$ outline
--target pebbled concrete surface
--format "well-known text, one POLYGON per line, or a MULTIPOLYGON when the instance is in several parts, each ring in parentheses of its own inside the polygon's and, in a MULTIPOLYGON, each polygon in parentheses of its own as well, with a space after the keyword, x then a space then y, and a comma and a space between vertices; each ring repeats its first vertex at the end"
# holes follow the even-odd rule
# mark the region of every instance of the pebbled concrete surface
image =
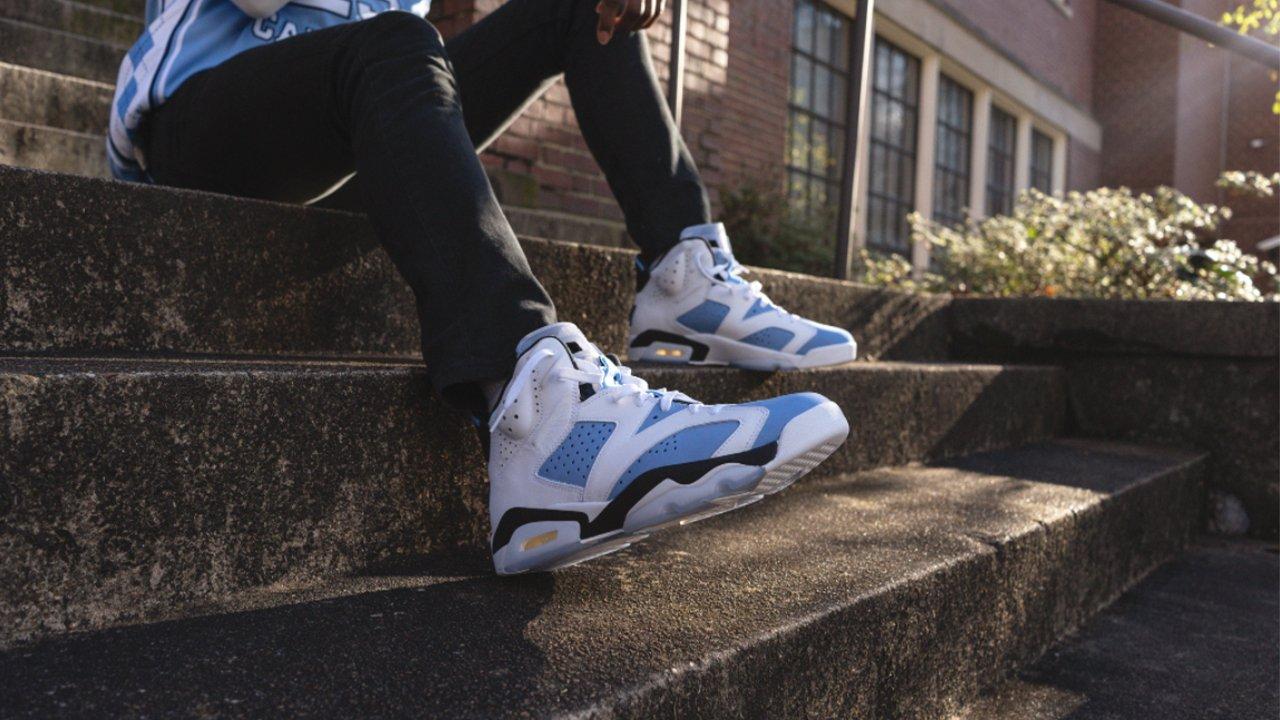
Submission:
POLYGON ((954 357, 977 362, 1034 362, 1062 366, 1067 372, 1075 432, 1088 436, 1181 444, 1209 450, 1213 457, 1209 480, 1214 489, 1238 496, 1249 514, 1251 536, 1275 540, 1280 532, 1280 328, 1280 306, 1276 303, 1070 300, 1050 299, 955 299, 950 310, 954 357))
POLYGON ((102 136, 107 126, 114 85, 79 79, 0 62, 0 119, 102 136))
POLYGON ((1240 720, 1272 720, 1280 715, 1280 561, 1274 544, 1203 539, 1185 555, 1157 571, 1028 670, 956 715, 954 720, 1127 720, 1146 717, 1167 720, 1202 720, 1213 718, 1240 720))
MULTIPOLYGON (((0 359, 0 643, 66 630, 100 627, 262 583, 307 581, 400 555, 456 547, 483 547, 488 527, 485 465, 470 423, 430 398, 424 373, 415 365, 389 363, 0 359)), ((740 401, 805 390, 823 391, 843 407, 854 428, 852 439, 817 471, 821 475, 958 455, 1044 439, 1061 431, 1065 393, 1055 369, 854 363, 840 368, 778 375, 720 369, 638 371, 656 386, 676 387, 711 402, 740 401)))
POLYGON ((127 47, 133 44, 141 33, 144 24, 140 17, 118 13, 104 7, 85 4, 79 0, 0 0, 0 17, 23 21, 49 28, 127 47))
MULTIPOLYGON (((0 256, 8 258, 0 291, 0 353, 179 353, 412 356, 418 354, 418 328, 411 295, 378 245, 365 218, 352 214, 0 167, 0 256)), ((858 337, 864 359, 937 359, 946 357, 945 297, 908 295, 777 271, 758 272, 767 292, 790 310, 849 329, 858 337)), ((591 339, 608 351, 623 354, 634 287, 633 251, 527 239, 522 243, 536 273, 557 303, 561 318, 580 324, 591 339)))
POLYGON ((1280 307, 1277 303, 1158 301, 1129 301, 1034 298, 1015 299, 993 298, 957 298, 953 307, 951 322, 957 356, 975 359, 1010 358, 1011 354, 1032 355, 1037 353, 1202 356, 1221 358, 1276 358, 1280 353, 1280 307))
POLYGON ((1102 443, 1058 442, 971 458, 959 467, 901 468, 802 486, 744 511, 663 535, 609 559, 554 574, 501 580, 488 574, 484 557, 453 555, 403 560, 314 588, 260 588, 195 618, 63 637, 0 652, 0 715, 7 717, 201 716, 395 717, 934 717, 957 709, 983 686, 1026 662, 1180 547, 1193 528, 1199 499, 1194 455, 1102 443))
POLYGON ((105 177, 110 174, 103 149, 104 137, 12 122, 0 118, 0 165, 6 164, 95 177, 105 177))
POLYGON ((135 17, 141 20, 145 11, 145 0, 74 0, 85 5, 89 5, 122 14, 135 17))
POLYGON ((128 45, 105 42, 23 21, 10 19, 0 16, 0 61, 97 81, 114 84, 120 61, 128 49, 128 45))
POLYGON ((1070 360, 1065 366, 1075 431, 1088 436, 1138 440, 1156 440, 1205 449, 1212 454, 1207 480, 1213 488, 1236 495, 1248 511, 1251 536, 1274 540, 1280 532, 1280 366, 1275 361, 1173 357, 1091 357, 1070 360))

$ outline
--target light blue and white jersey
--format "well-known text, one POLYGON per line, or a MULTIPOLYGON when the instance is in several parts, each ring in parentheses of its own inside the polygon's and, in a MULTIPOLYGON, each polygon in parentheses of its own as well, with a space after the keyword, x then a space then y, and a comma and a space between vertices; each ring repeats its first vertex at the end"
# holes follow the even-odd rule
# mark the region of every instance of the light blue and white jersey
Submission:
POLYGON ((426 17, 431 0, 292 0, 270 18, 256 19, 246 14, 230 0, 146 0, 146 29, 122 62, 118 76, 106 147, 114 176, 121 179, 149 182, 138 133, 146 113, 163 104, 188 78, 246 50, 302 33, 368 18, 385 11, 402 10, 426 17))

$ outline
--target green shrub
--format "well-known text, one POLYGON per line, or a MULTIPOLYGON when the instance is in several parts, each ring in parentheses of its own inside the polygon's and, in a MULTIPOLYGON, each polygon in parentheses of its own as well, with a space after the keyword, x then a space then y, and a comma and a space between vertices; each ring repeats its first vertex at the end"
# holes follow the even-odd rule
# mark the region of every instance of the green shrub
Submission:
POLYGON ((792 211, 786 197, 773 190, 766 190, 757 185, 746 185, 720 194, 724 221, 734 246, 734 253, 739 261, 747 264, 818 275, 830 275, 834 266, 834 213, 818 218, 811 218, 792 211))
MULTIPOLYGON (((998 296, 1050 296, 1128 299, 1181 299, 1256 300, 1276 299, 1277 267, 1241 250, 1234 241, 1218 238, 1219 228, 1231 215, 1230 208, 1199 204, 1174 189, 1162 187, 1152 193, 1135 194, 1125 187, 1051 196, 1032 189, 1021 195, 1011 215, 991 217, 952 228, 911 215, 912 240, 933 245, 933 266, 925 273, 916 273, 906 257, 860 250, 855 258, 853 281, 902 289, 998 296)), ((795 216, 782 194, 749 186, 721 194, 725 220, 739 258, 745 263, 814 274, 829 275, 834 257, 833 222, 795 216)), ((1224 174, 1218 185, 1234 192, 1272 198, 1280 187, 1280 177, 1238 172, 1224 174)))
MULTIPOLYGON (((998 296, 1031 296, 1035 295, 1131 299, 1262 300, 1272 298, 1278 273, 1275 266, 1241 250, 1235 242, 1216 237, 1221 224, 1230 217, 1230 208, 1199 204, 1177 191, 1163 186, 1150 194, 1135 194, 1126 188, 1074 192, 1060 198, 1032 190, 1022 194, 1012 214, 973 221, 960 228, 949 228, 912 215, 913 239, 933 244, 936 276, 929 284, 936 290, 998 296), (1268 289, 1259 288, 1257 280, 1263 280, 1268 289)), ((1277 178, 1240 173, 1223 181, 1235 188, 1251 188, 1255 194, 1273 193, 1277 178)))

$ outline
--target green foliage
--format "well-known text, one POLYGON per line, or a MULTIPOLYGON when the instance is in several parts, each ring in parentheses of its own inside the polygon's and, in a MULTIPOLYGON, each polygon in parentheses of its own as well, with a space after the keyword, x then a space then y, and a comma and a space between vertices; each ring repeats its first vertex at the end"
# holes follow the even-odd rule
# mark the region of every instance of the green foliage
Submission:
POLYGON ((1250 196, 1260 198, 1273 198, 1280 187, 1280 173, 1276 173, 1269 176, 1253 171, 1230 171, 1222 174, 1216 183, 1218 187, 1226 189, 1234 194, 1250 196))
MULTIPOLYGON (((1242 4, 1232 11, 1224 12, 1220 23, 1227 27, 1234 27, 1240 34, 1260 36, 1273 38, 1280 37, 1280 0, 1251 0, 1253 2, 1242 4)), ((1274 114, 1280 115, 1280 91, 1278 91, 1272 109, 1274 114)), ((1273 71, 1271 79, 1276 80, 1278 76, 1273 71)))
POLYGON ((1239 33, 1244 34, 1257 33, 1273 37, 1280 36, 1280 0, 1252 0, 1252 2, 1242 4, 1232 11, 1225 12, 1221 20, 1223 25, 1236 28, 1239 33))
MULTIPOLYGON (((912 216, 913 238, 934 245, 936 279, 928 284, 932 289, 997 296, 1060 296, 1120 299, 1258 300, 1275 299, 1254 282, 1263 278, 1271 289, 1276 288, 1277 267, 1242 251, 1234 241, 1216 237, 1221 224, 1230 217, 1230 208, 1199 204, 1172 188, 1161 187, 1151 194, 1133 194, 1128 188, 1102 189, 1055 198, 1032 189, 1021 196, 1012 214, 973 221, 960 228, 950 228, 912 216)), ((1222 180, 1258 192, 1274 192, 1279 178, 1241 174, 1222 180)))
MULTIPOLYGON (((913 241, 932 244, 934 265, 927 273, 916 273, 907 257, 861 250, 855 258, 853 281, 906 290, 1001 296, 1051 296, 1123 299, 1257 300, 1274 299, 1280 280, 1275 266, 1241 250, 1234 241, 1218 238, 1218 230, 1231 214, 1229 207, 1201 205, 1173 189, 1163 187, 1150 194, 1135 194, 1125 187, 1054 196, 1031 190, 1021 195, 1011 215, 991 217, 955 229, 911 215, 913 241)), ((739 258, 744 263, 821 275, 829 275, 835 253, 831 224, 795 216, 783 195, 752 186, 722 193, 725 220, 739 258)), ((1225 173, 1218 184, 1236 193, 1273 198, 1280 190, 1280 174, 1269 176, 1251 172, 1225 173)))
POLYGON ((816 219, 805 217, 792 211, 786 197, 772 190, 766 190, 757 185, 747 185, 721 194, 725 225, 733 242, 735 255, 742 263, 818 275, 830 275, 835 253, 830 217, 816 219))

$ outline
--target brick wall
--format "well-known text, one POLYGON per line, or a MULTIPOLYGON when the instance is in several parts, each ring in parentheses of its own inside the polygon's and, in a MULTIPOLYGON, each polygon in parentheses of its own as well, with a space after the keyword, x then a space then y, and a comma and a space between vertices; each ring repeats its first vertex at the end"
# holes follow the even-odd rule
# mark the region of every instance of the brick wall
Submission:
POLYGON ((1099 9, 1094 108, 1105 133, 1100 180, 1107 185, 1127 185, 1136 189, 1147 189, 1172 182, 1174 172, 1178 90, 1177 85, 1178 34, 1164 26, 1128 11, 1104 3, 1099 9))
MULTIPOLYGON (((1268 174, 1280 172, 1280 121, 1271 111, 1277 87, 1276 75, 1259 65, 1240 59, 1232 59, 1231 64, 1231 77, 1225 153, 1227 168, 1235 170, 1252 170, 1268 174)), ((1280 234, 1280 198, 1265 200, 1249 200, 1242 198, 1225 198, 1226 203, 1235 211, 1235 217, 1225 230, 1228 236, 1241 242, 1244 247, 1252 249, 1260 241, 1280 234)))
POLYGON ((1054 87, 1084 108, 1090 108, 1093 101, 1094 42, 1099 0, 1072 0, 1070 16, 1066 15, 1050 0, 932 0, 960 17, 980 35, 1013 57, 1038 79, 1054 87))
MULTIPOLYGON (((775 171, 783 151, 789 42, 776 43, 777 36, 788 37, 790 14, 784 4, 768 0, 738 1, 731 8, 729 0, 690 0, 683 134, 715 199, 721 187, 736 184, 739 178, 775 171), (729 53, 731 42, 737 43, 733 59, 729 53)), ((605 181, 580 136, 564 83, 558 82, 536 102, 481 156, 504 203, 615 220, 622 217, 605 181)), ((431 18, 448 38, 502 4, 500 0, 437 0, 431 18)), ((670 12, 648 32, 654 63, 665 89, 670 48, 670 12)))
MULTIPOLYGON (((1048 0, 1025 0, 1013 14, 1004 0, 934 0, 990 38, 999 38, 1004 50, 1041 78, 1093 112, 1105 130, 1101 154, 1072 141, 1068 153, 1068 187, 1083 190, 1103 184, 1148 189, 1161 184, 1177 184, 1211 202, 1220 138, 1218 100, 1199 108, 1199 86, 1222 80, 1220 51, 1202 48, 1163 25, 1098 0, 1074 0, 1072 17, 1065 16, 1048 0), (1179 79, 1179 73, 1194 65, 1203 77, 1179 79)), ((778 0, 691 0, 683 133, 716 202, 719 192, 750 183, 782 188, 789 81, 792 4, 778 0)), ((580 137, 565 88, 561 82, 533 104, 482 157, 504 203, 612 220, 622 219, 604 179, 580 137)), ((1275 172, 1280 158, 1280 128, 1269 111, 1274 83, 1267 73, 1239 59, 1233 63, 1226 167, 1275 172)), ((1234 199, 1239 216, 1229 232, 1252 243, 1280 232, 1276 203, 1253 203, 1234 199)), ((448 37, 500 6, 502 0, 436 0, 432 18, 448 37)), ((670 33, 668 16, 648 33, 658 76, 665 86, 670 33)), ((1186 0, 1182 3, 1209 17, 1230 0, 1186 0)))
POLYGON ((728 79, 720 108, 723 138, 722 174, 719 187, 732 188, 751 182, 782 189, 784 182, 784 165, 790 79, 793 4, 778 0, 734 0, 731 7, 728 38, 730 45, 728 79))
POLYGON ((1068 190, 1086 191, 1099 187, 1101 183, 1101 167, 1102 159, 1100 153, 1075 139, 1069 139, 1067 163, 1067 178, 1066 185, 1068 190))
MULTIPOLYGON (((1239 58, 1141 16, 1105 4, 1099 10, 1094 110, 1105 131, 1100 180, 1106 185, 1124 185, 1141 190, 1169 184, 1203 202, 1222 202, 1234 208, 1236 217, 1223 232, 1250 249, 1259 241, 1280 233, 1280 200, 1264 201, 1225 196, 1213 185, 1222 170, 1254 170, 1270 174, 1280 170, 1280 124, 1270 111, 1277 82, 1269 71, 1249 61, 1239 58), (1230 82, 1227 89, 1224 72, 1228 61, 1230 82), (1227 106, 1225 129, 1222 123, 1224 98, 1227 106)), ((1183 0, 1178 4, 1205 17, 1216 17, 1235 0, 1183 0)))

